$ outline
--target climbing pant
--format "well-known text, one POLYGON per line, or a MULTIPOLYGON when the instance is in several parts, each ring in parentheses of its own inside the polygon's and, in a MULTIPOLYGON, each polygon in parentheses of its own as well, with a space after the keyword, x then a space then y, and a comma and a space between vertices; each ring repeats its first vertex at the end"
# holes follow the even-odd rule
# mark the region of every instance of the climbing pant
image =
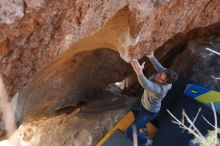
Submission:
MULTIPOLYGON (((142 146, 147 143, 147 139, 148 140, 145 134, 141 133, 140 133, 139 129, 141 128, 145 128, 147 123, 156 117, 159 113, 159 112, 156 113, 150 112, 143 107, 141 103, 139 106, 139 108, 136 108, 132 109, 133 114, 134 112, 135 121, 132 123, 136 126, 137 132, 138 145, 141 146, 142 146)), ((127 129, 126 133, 126 137, 132 140, 133 142, 133 133, 132 126, 131 126, 127 129)))

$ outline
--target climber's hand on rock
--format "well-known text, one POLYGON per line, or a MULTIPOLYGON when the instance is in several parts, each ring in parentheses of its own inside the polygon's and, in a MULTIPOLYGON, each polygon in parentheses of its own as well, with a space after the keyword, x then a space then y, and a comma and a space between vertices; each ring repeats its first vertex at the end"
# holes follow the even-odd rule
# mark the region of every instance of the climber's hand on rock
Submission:
POLYGON ((137 75, 139 75, 143 73, 143 69, 144 69, 145 62, 141 63, 143 64, 141 66, 138 61, 136 59, 132 59, 131 62, 131 64, 133 68, 137 75))
POLYGON ((154 56, 154 52, 153 51, 149 51, 145 53, 146 57, 149 58, 153 57, 154 56))

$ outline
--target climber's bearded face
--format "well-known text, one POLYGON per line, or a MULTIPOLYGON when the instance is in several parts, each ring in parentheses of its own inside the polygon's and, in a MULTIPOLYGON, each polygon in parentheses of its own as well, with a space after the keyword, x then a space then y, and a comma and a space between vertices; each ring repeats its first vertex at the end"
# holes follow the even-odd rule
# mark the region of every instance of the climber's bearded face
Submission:
POLYGON ((164 72, 159 72, 161 73, 157 73, 155 79, 156 82, 160 84, 165 84, 167 82, 166 75, 164 72))

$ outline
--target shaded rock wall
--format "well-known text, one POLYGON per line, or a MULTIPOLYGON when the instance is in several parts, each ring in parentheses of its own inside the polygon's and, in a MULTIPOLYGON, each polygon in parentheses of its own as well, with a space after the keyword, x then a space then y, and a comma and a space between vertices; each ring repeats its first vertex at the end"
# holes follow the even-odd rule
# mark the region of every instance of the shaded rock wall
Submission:
POLYGON ((71 46, 68 50, 57 57, 50 63, 39 71, 29 82, 26 87, 19 94, 19 101, 17 110, 18 120, 28 111, 33 118, 34 113, 29 111, 31 108, 37 110, 36 114, 40 114, 52 112, 56 109, 70 103, 74 106, 92 96, 99 90, 104 88, 108 83, 113 83, 126 77, 126 76, 131 70, 130 66, 117 55, 115 51, 119 50, 121 57, 126 58, 127 54, 125 48, 133 43, 129 33, 127 17, 127 8, 124 8, 117 13, 117 15, 107 22, 103 28, 92 36, 82 40, 71 46), (100 48, 113 48, 110 52, 100 48))
POLYGON ((132 71, 130 65, 124 62, 117 53, 111 50, 107 49, 99 49, 97 50, 88 52, 84 52, 77 54, 72 58, 70 58, 61 64, 53 64, 38 74, 31 80, 26 88, 19 94, 19 98, 17 107, 16 112, 18 117, 17 118, 19 121, 24 115, 28 120, 28 118, 35 119, 46 115, 53 114, 57 110, 67 106, 76 106, 83 102, 89 103, 96 99, 96 96, 110 83, 122 80, 132 71))
POLYGON ((216 36, 209 37, 205 39, 197 39, 189 42, 188 45, 184 46, 185 47, 184 51, 175 58, 172 64, 171 68, 175 69, 180 73, 185 75, 195 81, 196 83, 201 85, 215 90, 220 91, 220 82, 219 78, 220 74, 220 59, 219 55, 216 54, 205 49, 209 48, 215 51, 220 52, 220 41, 219 36, 220 35, 216 36))

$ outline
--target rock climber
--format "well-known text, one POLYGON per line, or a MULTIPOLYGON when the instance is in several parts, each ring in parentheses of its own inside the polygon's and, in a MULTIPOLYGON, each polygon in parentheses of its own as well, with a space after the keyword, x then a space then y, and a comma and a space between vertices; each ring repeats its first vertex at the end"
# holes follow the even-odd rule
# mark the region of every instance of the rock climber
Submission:
MULTIPOLYGON (((141 131, 142 128, 145 128, 147 123, 156 117, 159 113, 161 105, 161 102, 171 88, 173 83, 178 79, 178 73, 175 72, 169 69, 163 67, 154 56, 154 52, 148 52, 147 51, 146 56, 150 60, 154 67, 157 72, 157 73, 153 74, 148 80, 143 73, 144 66, 144 62, 141 66, 139 63, 136 59, 131 59, 131 64, 137 76, 139 82, 144 89, 144 92, 138 105, 138 108, 136 108, 136 111, 133 111, 135 119, 134 123, 137 129, 138 145, 140 146, 144 146, 149 143, 148 142, 148 138, 141 131)), ((130 138, 132 141, 132 132, 133 134, 132 127, 131 128, 130 126, 126 132, 126 137, 130 138)))

